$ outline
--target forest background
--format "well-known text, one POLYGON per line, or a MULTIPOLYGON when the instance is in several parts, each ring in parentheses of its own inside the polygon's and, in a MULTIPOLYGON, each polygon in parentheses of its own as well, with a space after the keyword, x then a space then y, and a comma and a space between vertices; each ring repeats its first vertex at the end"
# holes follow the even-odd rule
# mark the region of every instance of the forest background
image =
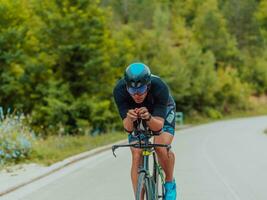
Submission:
POLYGON ((177 106, 177 111, 183 112, 188 119, 200 116, 217 119, 236 111, 254 109, 250 99, 266 95, 267 87, 267 0, 101 0, 0 0, 0 105, 3 109, 3 116, 9 110, 19 116, 23 114, 31 128, 38 135, 44 136, 55 135, 76 135, 108 132, 121 129, 121 122, 113 100, 112 90, 115 84, 122 77, 126 66, 133 62, 140 61, 150 66, 153 73, 163 78, 169 86, 177 106))

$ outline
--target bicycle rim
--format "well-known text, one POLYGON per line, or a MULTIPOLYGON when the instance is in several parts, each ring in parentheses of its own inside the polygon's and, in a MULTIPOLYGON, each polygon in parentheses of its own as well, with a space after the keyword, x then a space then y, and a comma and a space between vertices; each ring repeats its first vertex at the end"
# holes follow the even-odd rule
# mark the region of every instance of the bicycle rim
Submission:
POLYGON ((164 181, 165 177, 163 177, 162 170, 163 169, 158 169, 162 171, 158 173, 158 184, 157 182, 158 190, 158 197, 162 198, 163 200, 165 197, 165 190, 164 183, 165 183, 164 181), (160 174, 161 172, 161 176, 160 174))
POLYGON ((158 161, 156 154, 153 155, 154 160, 153 167, 153 180, 155 185, 154 192, 154 197, 156 200, 160 199, 164 199, 165 193, 164 181, 165 179, 164 175, 163 170, 159 164, 158 161))
POLYGON ((153 172, 153 176, 154 190, 154 196, 155 200, 158 200, 159 198, 159 179, 160 179, 156 163, 154 162, 153 172))
POLYGON ((156 200, 159 199, 164 199, 165 194, 164 181, 164 177, 161 167, 157 164, 155 164, 154 169, 153 175, 153 179, 155 184, 155 198, 156 200))
POLYGON ((146 178, 146 176, 144 172, 141 172, 138 177, 138 181, 136 193, 136 200, 142 200, 142 195, 144 192, 144 200, 152 200, 152 197, 151 190, 150 190, 148 178, 146 178))

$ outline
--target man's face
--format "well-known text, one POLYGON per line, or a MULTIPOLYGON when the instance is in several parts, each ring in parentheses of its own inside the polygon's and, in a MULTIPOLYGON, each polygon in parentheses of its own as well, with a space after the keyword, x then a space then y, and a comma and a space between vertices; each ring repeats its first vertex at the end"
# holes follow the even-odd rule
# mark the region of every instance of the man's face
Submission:
POLYGON ((147 92, 143 93, 145 94, 141 94, 137 93, 133 95, 130 96, 134 99, 134 101, 137 103, 142 103, 145 99, 147 95, 147 92))
POLYGON ((145 99, 147 95, 148 87, 147 85, 143 85, 143 86, 136 88, 131 87, 127 87, 127 90, 136 103, 142 103, 145 99))

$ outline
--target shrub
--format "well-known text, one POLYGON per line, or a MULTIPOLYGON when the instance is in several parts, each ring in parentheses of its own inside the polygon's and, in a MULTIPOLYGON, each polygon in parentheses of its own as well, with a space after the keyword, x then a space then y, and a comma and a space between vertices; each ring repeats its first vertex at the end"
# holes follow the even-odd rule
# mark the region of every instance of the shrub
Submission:
POLYGON ((29 156, 32 150, 32 142, 34 141, 35 137, 34 133, 32 132, 28 126, 23 123, 23 117, 11 115, 7 115, 9 116, 6 116, 0 120, 0 165, 1 165, 8 162, 16 162, 29 156))
POLYGON ((204 108, 204 111, 205 115, 212 119, 221 119, 223 116, 219 111, 213 108, 207 107, 208 108, 204 108))
POLYGON ((220 68, 217 73, 218 79, 216 87, 215 97, 216 99, 216 105, 218 105, 220 109, 219 110, 223 113, 228 113, 233 111, 234 110, 243 110, 247 109, 249 105, 248 102, 249 95, 251 94, 251 90, 250 85, 246 83, 241 81, 239 77, 238 72, 235 68, 228 67, 225 69, 220 68))

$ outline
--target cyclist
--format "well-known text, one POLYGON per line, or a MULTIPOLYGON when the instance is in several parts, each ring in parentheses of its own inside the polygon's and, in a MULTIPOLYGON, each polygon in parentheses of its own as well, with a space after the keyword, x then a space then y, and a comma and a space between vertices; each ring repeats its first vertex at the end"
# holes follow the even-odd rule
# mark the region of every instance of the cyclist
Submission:
MULTIPOLYGON (((131 134, 133 131, 135 122, 139 118, 145 120, 147 125, 151 131, 161 132, 160 136, 154 137, 154 143, 165 144, 171 144, 174 136, 175 128, 175 103, 170 94, 168 87, 165 82, 162 81, 160 77, 151 74, 149 67, 142 63, 132 63, 126 68, 124 76, 116 85, 113 92, 114 98, 119 111, 119 113, 123 121, 124 130, 129 133, 128 138, 129 143, 133 143, 138 140, 131 134)), ((165 200, 176 200, 176 184, 173 175, 175 159, 174 152, 170 151, 168 156, 166 148, 156 148, 156 154, 157 152, 159 162, 163 169, 166 175, 165 186, 166 193, 165 200)), ((141 160, 141 149, 131 148, 132 158, 131 176, 134 192, 136 192, 138 177, 138 170, 141 160)))

